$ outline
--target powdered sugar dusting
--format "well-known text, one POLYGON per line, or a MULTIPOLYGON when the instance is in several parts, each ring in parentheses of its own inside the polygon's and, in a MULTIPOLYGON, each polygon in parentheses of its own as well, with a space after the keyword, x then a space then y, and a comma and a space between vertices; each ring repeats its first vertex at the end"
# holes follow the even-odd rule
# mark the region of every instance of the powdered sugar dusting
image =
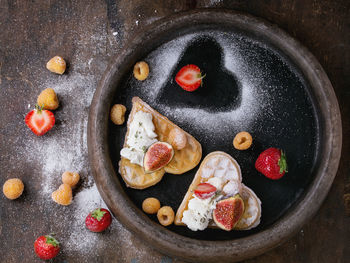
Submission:
MULTIPOLYGON (((96 184, 92 185, 94 186, 84 189, 75 196, 71 208, 75 211, 74 215, 73 226, 74 231, 70 234, 66 243, 67 250, 76 252, 81 253, 86 253, 90 251, 93 251, 99 239, 99 234, 93 233, 86 229, 85 224, 85 219, 88 214, 95 209, 100 207, 107 208, 98 191, 96 184)), ((124 230, 120 230, 121 225, 114 220, 113 219, 110 228, 106 231, 111 232, 118 231, 119 227, 119 235, 122 235, 126 238, 123 240, 130 240, 131 232, 124 230)))
POLYGON ((138 91, 145 95, 149 98, 154 102, 156 97, 162 88, 168 80, 170 72, 173 70, 182 54, 186 45, 191 41, 196 34, 190 34, 181 38, 173 40, 167 43, 155 51, 150 53, 146 60, 150 64, 152 73, 146 80, 142 82, 133 80, 133 86, 138 87, 138 91), (146 87, 153 87, 150 89, 146 87))
POLYGON ((199 34, 189 34, 166 43, 148 56, 146 60, 151 66, 152 73, 146 81, 142 82, 137 82, 133 80, 132 85, 140 95, 140 97, 145 99, 152 106, 162 110, 160 111, 173 121, 183 123, 195 130, 200 131, 206 130, 205 136, 209 137, 220 133, 224 133, 242 130, 242 129, 249 130, 250 125, 254 124, 258 118, 259 113, 268 106, 270 94, 261 92, 260 86, 266 85, 263 80, 267 78, 258 70, 246 60, 244 50, 242 50, 239 44, 240 38, 220 32, 209 32, 200 33, 201 37, 206 36, 214 39, 221 47, 223 51, 223 69, 230 72, 237 77, 239 85, 241 98, 239 107, 229 111, 224 112, 220 111, 209 112, 199 106, 197 107, 171 107, 157 100, 158 95, 168 80, 189 43, 198 39, 199 34), (254 95, 260 93, 258 97, 254 95), (215 128, 220 125, 220 129, 215 128), (201 116, 196 118, 192 116, 201 116), (234 122, 235 126, 231 127, 234 122))
POLYGON ((85 219, 88 214, 95 209, 101 207, 105 208, 106 206, 101 198, 99 193, 95 184, 92 187, 84 189, 80 192, 74 197, 74 201, 70 207, 76 212, 74 213, 73 228, 74 230, 70 235, 66 243, 69 250, 81 253, 83 253, 93 248, 98 239, 98 235, 85 229, 85 219))
MULTIPOLYGON (((75 57, 70 58, 71 68, 62 76, 53 75, 38 87, 38 92, 47 88, 53 88, 57 94, 60 104, 59 108, 54 111, 56 122, 54 127, 46 135, 39 137, 34 135, 28 130, 25 146, 18 151, 26 157, 28 164, 37 163, 36 176, 41 177, 41 184, 37 193, 40 197, 37 202, 39 210, 55 219, 49 231, 57 232, 57 227, 63 231, 58 238, 64 247, 64 251, 84 255, 94 255, 94 251, 98 251, 100 241, 109 242, 108 237, 99 235, 86 230, 84 221, 89 212, 99 207, 107 208, 100 195, 90 173, 87 150, 87 128, 89 107, 99 79, 100 75, 85 72, 91 68, 97 68, 102 72, 106 67, 107 60, 103 61, 97 56, 104 51, 107 44, 111 44, 106 36, 102 34, 95 34, 78 42, 82 48, 90 44, 88 40, 96 43, 97 49, 89 56, 78 51, 75 57), (81 177, 80 184, 73 192, 73 200, 71 205, 64 207, 57 204, 51 199, 51 193, 57 189, 61 183, 61 174, 66 171, 77 171, 81 177)), ((110 231, 116 231, 126 239, 130 239, 131 234, 114 219, 110 231)))
POLYGON ((74 216, 71 227, 74 231, 70 233, 65 242, 65 250, 69 253, 90 254, 92 253, 96 255, 96 247, 101 238, 102 234, 106 240, 104 246, 107 244, 111 244, 117 247, 126 254, 123 258, 125 259, 130 258, 142 260, 146 257, 150 258, 148 262, 156 262, 160 260, 159 256, 151 256, 154 254, 153 249, 144 246, 141 241, 133 237, 132 233, 127 230, 116 220, 112 220, 111 226, 101 234, 89 231, 85 226, 85 219, 88 214, 95 209, 100 207, 107 208, 107 207, 100 195, 97 188, 96 183, 92 186, 84 189, 76 195, 70 208, 74 211, 74 216), (145 247, 141 250, 139 248, 141 247, 145 247))
POLYGON ((221 0, 212 0, 209 2, 209 6, 214 6, 212 5, 216 6, 215 5, 220 3, 223 1, 221 0))
POLYGON ((64 76, 58 80, 51 80, 43 84, 40 90, 48 88, 53 88, 58 95, 61 104, 59 109, 55 112, 56 124, 52 130, 43 137, 37 137, 30 135, 26 145, 26 154, 29 160, 40 160, 42 169, 41 173, 43 176, 41 193, 44 197, 48 195, 57 188, 61 181, 60 176, 65 171, 76 171, 84 177, 87 173, 87 150, 86 139, 88 112, 88 106, 90 105, 96 82, 91 76, 84 76, 78 73, 71 76, 64 76), (78 122, 74 116, 79 112, 82 117, 78 122), (79 94, 79 100, 71 96, 73 89, 75 94, 79 94))
MULTIPOLYGON (((36 164, 35 171, 37 177, 41 177, 41 185, 37 185, 35 194, 37 198, 35 204, 43 215, 50 219, 46 220, 47 226, 47 233, 56 232, 58 240, 61 242, 63 254, 71 256, 76 255, 77 259, 86 258, 97 260, 101 252, 107 246, 117 246, 121 249, 115 253, 126 261, 147 259, 151 262, 160 261, 161 255, 156 253, 137 239, 115 219, 107 230, 100 234, 91 232, 85 228, 85 219, 88 213, 99 207, 107 208, 99 193, 96 185, 90 173, 87 149, 87 133, 88 113, 92 98, 101 75, 106 68, 108 60, 101 55, 106 53, 108 46, 113 46, 115 33, 108 36, 103 33, 100 32, 81 37, 77 42, 78 49, 73 57, 69 58, 70 67, 63 76, 53 75, 38 86, 38 93, 47 88, 53 88, 59 97, 60 107, 54 111, 56 122, 55 126, 46 135, 39 137, 34 135, 28 128, 24 146, 18 149, 18 158, 25 156, 28 165, 36 164), (73 191, 73 200, 71 205, 63 206, 56 204, 51 198, 51 193, 57 189, 62 182, 61 176, 64 171, 77 171, 81 177, 80 184, 73 191), (85 52, 86 46, 95 46, 91 51, 85 52)), ((34 104, 28 104, 29 108, 34 104)))

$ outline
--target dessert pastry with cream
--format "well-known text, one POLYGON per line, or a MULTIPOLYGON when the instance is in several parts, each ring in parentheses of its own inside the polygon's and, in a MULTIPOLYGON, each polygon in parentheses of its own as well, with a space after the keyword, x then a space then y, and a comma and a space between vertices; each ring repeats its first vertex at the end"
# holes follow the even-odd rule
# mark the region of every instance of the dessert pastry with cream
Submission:
POLYGON ((119 164, 119 172, 127 185, 132 188, 139 189, 143 189, 154 185, 160 181, 165 173, 178 174, 184 173, 194 168, 200 161, 202 154, 202 149, 200 143, 192 136, 177 126, 164 116, 156 111, 138 97, 132 99, 133 106, 128 119, 127 128, 127 132, 125 137, 124 146, 120 153, 121 157, 119 164), (161 157, 170 156, 171 158, 163 162, 161 157), (145 160, 147 160, 146 166, 154 168, 145 170, 145 160), (159 157, 160 151, 164 151, 164 155, 159 157), (155 165, 159 165, 159 169, 154 169, 155 165), (171 154, 167 154, 167 150, 171 151, 171 154), (148 162, 153 162, 152 165, 148 162))
POLYGON ((242 177, 240 168, 237 162, 229 155, 221 151, 217 151, 209 154, 204 158, 176 214, 174 223, 177 225, 185 225, 193 231, 203 230, 209 227, 219 227, 225 230, 229 231, 233 229, 240 230, 244 230, 252 228, 258 225, 260 221, 261 211, 261 202, 251 189, 242 184, 242 177))

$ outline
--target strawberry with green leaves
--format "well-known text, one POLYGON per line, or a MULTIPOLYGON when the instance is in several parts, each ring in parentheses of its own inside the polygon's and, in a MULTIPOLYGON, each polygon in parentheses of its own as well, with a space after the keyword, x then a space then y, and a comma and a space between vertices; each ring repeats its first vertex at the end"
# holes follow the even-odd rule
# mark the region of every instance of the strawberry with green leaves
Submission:
POLYGON ((269 148, 262 152, 259 156, 255 163, 255 168, 260 172, 266 176, 268 178, 275 180, 280 179, 288 170, 287 164, 286 157, 285 153, 281 150, 276 148, 269 148))
POLYGON ((95 232, 101 232, 108 228, 111 223, 112 219, 111 215, 109 211, 103 208, 98 208, 89 213, 85 221, 86 226, 90 231, 95 232))
POLYGON ((34 243, 34 248, 35 252, 40 259, 47 260, 54 258, 59 253, 60 249, 60 245, 58 241, 51 235, 44 235, 46 236, 42 236, 38 237, 34 243))
POLYGON ((42 106, 35 105, 35 109, 31 111, 26 115, 25 120, 26 125, 37 135, 39 136, 43 135, 47 132, 53 127, 55 123, 55 119, 54 115, 51 111, 43 109, 44 105, 42 106))

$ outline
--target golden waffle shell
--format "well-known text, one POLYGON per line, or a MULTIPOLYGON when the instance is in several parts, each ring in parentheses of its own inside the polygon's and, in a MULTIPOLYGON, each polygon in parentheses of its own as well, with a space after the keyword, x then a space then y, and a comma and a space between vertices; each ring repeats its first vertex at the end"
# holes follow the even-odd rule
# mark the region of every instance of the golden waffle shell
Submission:
POLYGON ((165 172, 175 174, 182 174, 194 168, 199 163, 202 156, 202 149, 200 143, 192 136, 173 123, 167 118, 156 111, 138 97, 134 97, 132 100, 133 106, 127 123, 128 129, 127 133, 125 136, 124 147, 128 145, 126 143, 130 125, 136 112, 141 111, 139 110, 152 114, 152 119, 155 126, 155 133, 158 135, 157 140, 170 143, 169 136, 170 131, 174 128, 177 128, 184 132, 187 138, 187 143, 184 149, 178 150, 174 150, 174 156, 170 163, 162 169, 151 174, 146 174, 141 166, 136 164, 132 164, 124 158, 121 158, 119 165, 120 173, 123 179, 130 188, 143 189, 151 186, 159 182, 162 178, 165 172))
POLYGON ((241 218, 239 222, 235 225, 234 229, 239 230, 248 230, 255 227, 260 223, 261 213, 261 201, 256 195, 253 190, 244 185, 243 184, 242 194, 242 198, 244 202, 245 208, 244 213, 241 218))
MULTIPOLYGON (((205 182, 209 180, 210 178, 214 177, 215 172, 220 168, 224 168, 221 166, 226 162, 228 167, 234 167, 237 172, 237 177, 233 178, 240 183, 242 179, 241 172, 240 168, 237 162, 229 155, 223 152, 219 151, 215 151, 207 155, 202 162, 183 200, 177 211, 174 222, 177 225, 186 225, 182 223, 183 212, 188 208, 189 201, 193 198, 193 194, 199 183, 205 182)), ((228 169, 227 172, 231 172, 228 169)))
POLYGON ((154 185, 159 182, 162 178, 165 172, 163 168, 153 173, 147 174, 146 174, 141 166, 136 164, 132 164, 129 160, 125 158, 121 158, 120 162, 119 163, 119 172, 122 176, 123 179, 127 185, 129 187, 137 189, 143 189, 151 186, 154 185))

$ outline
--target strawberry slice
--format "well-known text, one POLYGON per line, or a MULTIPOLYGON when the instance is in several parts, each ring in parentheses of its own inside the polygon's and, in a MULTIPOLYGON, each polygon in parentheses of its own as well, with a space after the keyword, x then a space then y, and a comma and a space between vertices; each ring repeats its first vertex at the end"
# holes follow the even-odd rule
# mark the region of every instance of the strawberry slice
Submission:
POLYGON ((47 110, 43 110, 43 106, 41 107, 37 105, 36 105, 34 110, 31 111, 26 115, 25 120, 26 125, 37 135, 40 136, 44 134, 50 130, 54 125, 55 123, 55 119, 54 115, 51 111, 47 110))
POLYGON ((216 187, 208 183, 200 183, 197 187, 194 192, 197 197, 201 199, 206 199, 212 197, 215 193, 217 189, 216 188, 216 187))
POLYGON ((177 74, 175 78, 175 80, 180 87, 187 91, 191 92, 196 90, 201 84, 202 86, 202 79, 206 76, 202 74, 198 66, 191 64, 190 64, 181 68, 179 72, 177 74))

